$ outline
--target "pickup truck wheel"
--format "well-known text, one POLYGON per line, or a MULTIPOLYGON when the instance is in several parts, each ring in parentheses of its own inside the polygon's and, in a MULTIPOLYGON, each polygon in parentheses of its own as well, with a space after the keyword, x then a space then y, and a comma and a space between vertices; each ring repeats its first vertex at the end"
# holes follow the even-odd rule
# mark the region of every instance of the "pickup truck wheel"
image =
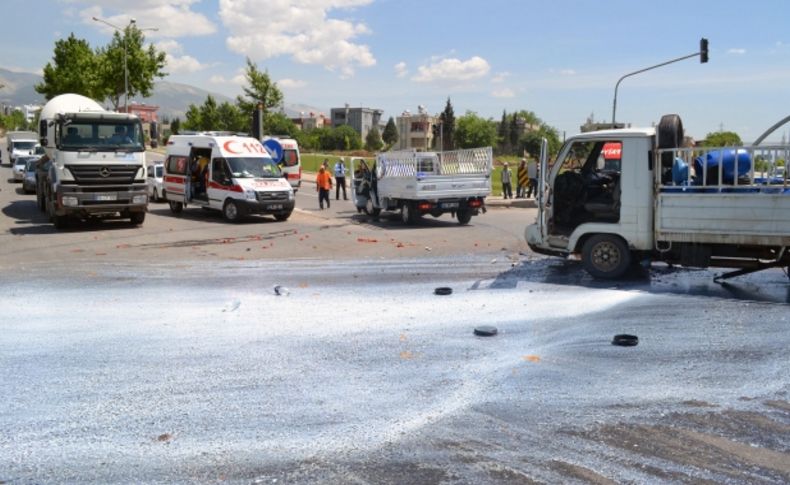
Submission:
POLYGON ((365 205, 364 209, 363 209, 366 214, 373 217, 378 217, 382 209, 374 207, 373 203, 372 198, 368 198, 365 205))
POLYGON ((177 214, 181 213, 183 209, 183 203, 179 202, 169 201, 169 206, 172 213, 177 214))
POLYGON ((402 203, 401 210, 401 219, 403 223, 408 225, 412 225, 416 223, 416 219, 415 209, 413 203, 408 201, 402 203))
POLYGON ((626 272, 629 267, 631 259, 631 255, 624 241, 620 238, 616 236, 605 234, 600 234, 589 238, 585 243, 582 250, 582 260, 585 270, 595 278, 602 279, 616 279, 622 276, 626 272))
POLYGON ((457 213, 457 218, 460 225, 465 225, 469 223, 472 217, 472 211, 468 209, 460 209, 457 213))
POLYGON ((244 216, 242 208, 232 199, 227 199, 224 205, 222 213, 224 218, 229 222, 237 222, 241 220, 244 216))
POLYGON ((132 212, 130 215, 130 219, 132 224, 136 225, 140 225, 144 222, 146 214, 145 212, 132 212))
POLYGON ((291 216, 292 210, 288 212, 274 214, 275 220, 283 222, 289 220, 287 219, 291 216))

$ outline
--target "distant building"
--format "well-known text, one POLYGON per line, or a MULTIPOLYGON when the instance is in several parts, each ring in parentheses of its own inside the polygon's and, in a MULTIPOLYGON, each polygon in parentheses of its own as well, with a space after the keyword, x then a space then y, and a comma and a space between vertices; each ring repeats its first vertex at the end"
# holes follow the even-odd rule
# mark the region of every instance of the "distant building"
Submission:
POLYGON ((376 127, 381 133, 380 123, 383 110, 363 107, 352 108, 347 105, 343 108, 332 108, 330 112, 331 126, 336 127, 346 125, 350 126, 361 135, 363 142, 371 128, 376 127))
POLYGON ((594 118, 594 114, 591 114, 586 120, 585 124, 580 126, 580 132, 586 132, 613 129, 620 129, 631 128, 631 123, 622 123, 618 122, 613 124, 609 122, 596 122, 594 118))
POLYGON ((23 105, 22 110, 24 114, 26 121, 29 123, 33 122, 37 115, 43 107, 40 105, 23 105))
POLYGON ((400 116, 396 118, 396 125, 399 137, 394 149, 401 150, 414 149, 424 151, 432 149, 433 145, 433 128, 439 121, 439 117, 428 114, 423 106, 418 106, 418 113, 412 113, 408 110, 404 111, 400 116))
POLYGON ((304 114, 298 117, 292 118, 290 119, 301 131, 310 131, 318 128, 322 128, 329 125, 329 121, 323 113, 315 113, 311 112, 308 114, 304 114))
POLYGON ((128 104, 128 110, 121 106, 118 109, 119 112, 127 112, 137 116, 142 122, 144 134, 148 140, 158 140, 161 134, 161 130, 158 121, 158 113, 159 106, 134 103, 128 104))

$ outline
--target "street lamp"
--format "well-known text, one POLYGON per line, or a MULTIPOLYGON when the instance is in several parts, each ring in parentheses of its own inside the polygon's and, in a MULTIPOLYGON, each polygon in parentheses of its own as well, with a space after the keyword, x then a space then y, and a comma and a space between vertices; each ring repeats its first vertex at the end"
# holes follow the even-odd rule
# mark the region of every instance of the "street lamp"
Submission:
MULTIPOLYGON (((125 98, 124 107, 124 111, 128 113, 128 96, 129 86, 128 82, 127 49, 127 36, 129 28, 136 25, 136 19, 131 18, 128 25, 124 28, 119 27, 108 21, 94 16, 93 20, 109 26, 119 32, 123 32, 124 62, 124 94, 125 98)), ((158 31, 158 28, 146 28, 137 30, 144 31, 158 31)))
POLYGON ((670 64, 694 57, 700 56, 700 63, 708 63, 708 39, 702 38, 700 41, 700 50, 698 52, 674 59, 652 66, 629 73, 623 76, 617 81, 614 92, 612 119, 612 129, 615 129, 615 122, 617 99, 617 94, 620 83, 626 78, 638 74, 670 64))

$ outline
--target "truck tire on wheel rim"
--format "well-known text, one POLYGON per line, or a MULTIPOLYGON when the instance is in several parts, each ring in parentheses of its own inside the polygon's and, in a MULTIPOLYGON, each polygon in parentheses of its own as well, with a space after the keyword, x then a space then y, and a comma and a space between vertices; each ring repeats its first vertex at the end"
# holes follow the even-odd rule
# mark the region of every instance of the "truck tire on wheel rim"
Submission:
POLYGON ((402 203, 401 210, 401 218, 403 223, 409 225, 416 223, 416 217, 414 211, 414 207, 411 202, 407 202, 402 203))
POLYGON ((242 216, 241 210, 235 201, 231 200, 227 200, 223 207, 223 215, 226 220, 232 222, 236 222, 240 220, 242 216))
POLYGON ((460 225, 465 225, 469 223, 472 217, 472 211, 468 209, 460 209, 457 213, 457 218, 460 225))
POLYGON ((183 209, 183 204, 179 202, 169 201, 169 203, 170 209, 172 213, 176 214, 180 213, 183 209))
POLYGON ((604 279, 615 279, 623 275, 629 267, 631 259, 630 252, 623 240, 616 236, 605 234, 600 234, 592 237, 587 240, 583 246, 582 257, 583 264, 585 268, 593 277, 604 279))

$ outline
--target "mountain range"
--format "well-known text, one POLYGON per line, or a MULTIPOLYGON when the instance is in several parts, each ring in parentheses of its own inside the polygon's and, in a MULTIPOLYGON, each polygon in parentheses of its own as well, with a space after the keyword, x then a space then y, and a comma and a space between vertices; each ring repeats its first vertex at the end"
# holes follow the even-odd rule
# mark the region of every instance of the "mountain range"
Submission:
MULTIPOLYGON (((159 106, 158 114, 160 119, 168 118, 173 119, 177 117, 184 119, 186 111, 190 104, 202 105, 208 95, 213 96, 219 104, 226 101, 234 104, 235 100, 219 93, 212 92, 190 85, 165 81, 157 81, 155 85, 153 94, 150 98, 140 99, 135 98, 136 102, 159 106)), ((42 81, 42 77, 38 74, 11 71, 0 68, 0 84, 5 85, 0 91, 0 105, 21 106, 27 104, 35 104, 42 105, 46 102, 45 97, 35 91, 34 86, 42 81)), ((284 109, 286 116, 293 117, 299 117, 300 113, 321 113, 328 114, 328 110, 309 106, 302 104, 285 104, 284 109)))

